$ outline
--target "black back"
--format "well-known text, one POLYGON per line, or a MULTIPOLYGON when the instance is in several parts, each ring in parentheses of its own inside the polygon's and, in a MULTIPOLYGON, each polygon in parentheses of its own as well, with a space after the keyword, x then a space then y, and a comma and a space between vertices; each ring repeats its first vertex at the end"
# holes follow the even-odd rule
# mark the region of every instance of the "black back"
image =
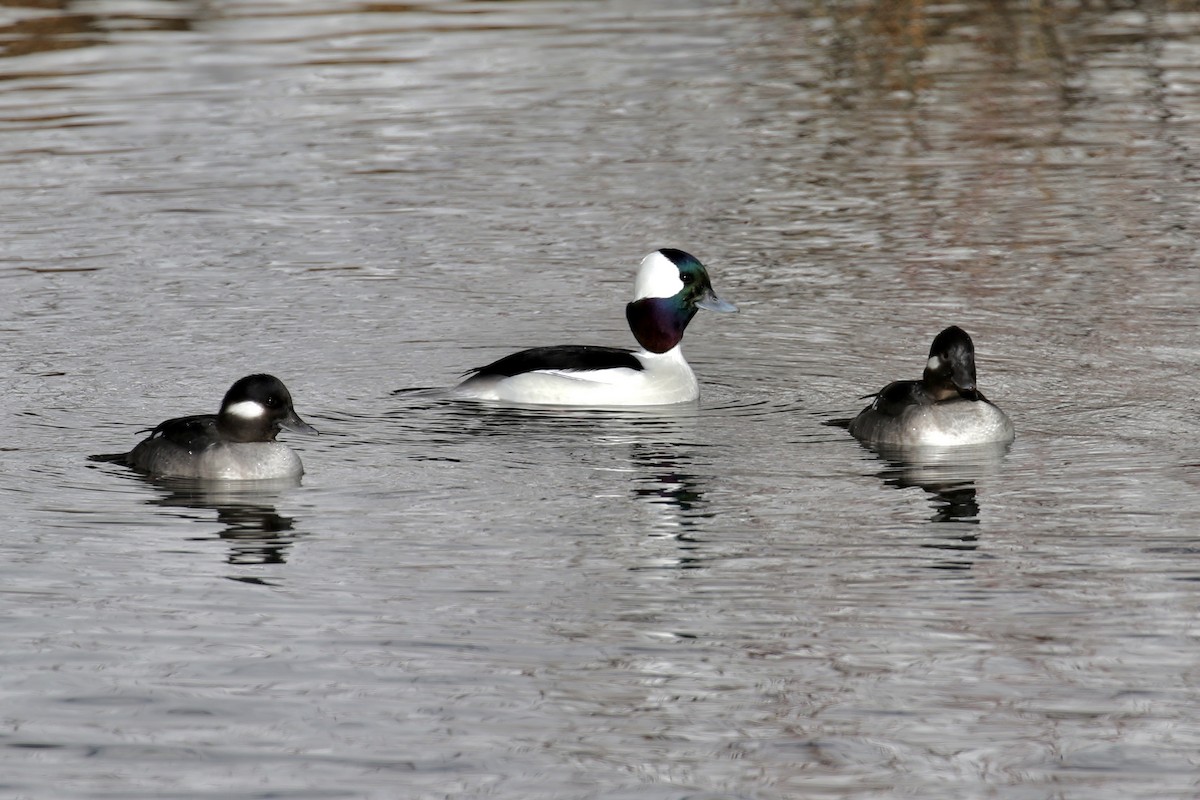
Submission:
POLYGON ((217 426, 218 416, 214 414, 205 414, 170 419, 161 423, 152 430, 150 438, 158 437, 193 452, 203 448, 217 439, 217 426))
POLYGON ((932 405, 935 401, 924 389, 921 381, 896 381, 885 386, 874 397, 872 408, 876 411, 889 416, 897 416, 907 408, 913 405, 932 405))
MULTIPOLYGON (((926 387, 922 381, 897 381, 887 385, 877 393, 871 406, 875 411, 888 416, 898 416, 907 409, 915 405, 933 405, 939 402, 936 398, 926 387)), ((981 392, 974 390, 970 396, 961 395, 957 398, 988 402, 981 392)))
POLYGON ((466 375, 507 377, 540 370, 577 371, 591 371, 615 368, 625 368, 640 371, 645 368, 630 350, 618 348, 595 346, 566 345, 533 348, 511 354, 488 365, 470 370, 466 375))

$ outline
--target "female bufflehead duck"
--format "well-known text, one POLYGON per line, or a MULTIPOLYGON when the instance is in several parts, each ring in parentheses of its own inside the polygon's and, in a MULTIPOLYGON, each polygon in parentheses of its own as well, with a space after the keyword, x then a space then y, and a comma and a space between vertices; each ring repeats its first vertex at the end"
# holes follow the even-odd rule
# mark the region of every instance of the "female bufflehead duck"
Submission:
POLYGON ((299 477, 303 472, 301 461, 293 450, 274 440, 281 428, 315 434, 316 430, 302 420, 294 411, 290 394, 282 382, 271 375, 255 374, 239 379, 225 394, 219 413, 175 418, 162 422, 124 458, 127 465, 155 476, 212 480, 255 480, 299 477))
POLYGON ((698 399, 699 384, 681 352, 680 343, 688 323, 700 308, 721 312, 735 312, 737 307, 716 297, 705 267, 694 257, 678 249, 663 248, 643 258, 635 282, 635 299, 626 306, 626 321, 643 350, 633 351, 619 348, 588 346, 552 346, 524 350, 468 372, 472 375, 453 390, 456 396, 467 399, 536 404, 580 406, 639 406, 684 403, 698 399))
POLYGON ((987 400, 977 388, 973 343, 968 334, 956 325, 939 332, 932 344, 922 380, 891 382, 875 395, 873 402, 853 419, 849 426, 850 433, 861 441, 872 444, 906 446, 949 446, 1009 442, 1014 438, 1013 425, 1005 413, 987 400))

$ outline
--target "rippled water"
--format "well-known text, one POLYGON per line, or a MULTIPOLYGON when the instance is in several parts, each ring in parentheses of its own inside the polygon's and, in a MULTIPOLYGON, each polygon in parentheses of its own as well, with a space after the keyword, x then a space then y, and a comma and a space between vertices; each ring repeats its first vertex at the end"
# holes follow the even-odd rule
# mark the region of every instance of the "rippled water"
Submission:
POLYGON ((0 266, 5 331, 0 561, 0 795, 26 798, 977 798, 1193 798, 1200 790, 1200 573, 1196 252, 1200 114, 1200 8, 1192 3, 993 4, 718 2, 40 2, 0 2, 0 266), (632 344, 622 314, 638 258, 661 245, 695 252, 742 314, 697 316, 685 346, 705 392, 699 405, 653 413, 510 409, 452 403, 438 392, 468 368, 534 343, 632 344), (259 369, 282 376, 320 438, 286 435, 308 467, 302 484, 239 490, 152 484, 86 455, 131 447, 139 430, 175 414, 212 411, 233 379, 259 369), (888 380, 917 377, 933 334, 955 322, 975 336, 982 389, 1014 418, 1019 438, 1001 452, 870 453, 839 426, 888 380))

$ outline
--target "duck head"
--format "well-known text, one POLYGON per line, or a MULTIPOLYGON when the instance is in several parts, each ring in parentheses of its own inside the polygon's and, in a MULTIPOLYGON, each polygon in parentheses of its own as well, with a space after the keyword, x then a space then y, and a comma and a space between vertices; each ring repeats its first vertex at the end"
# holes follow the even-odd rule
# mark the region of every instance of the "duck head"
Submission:
POLYGON ((976 373, 973 342, 968 334, 957 326, 950 326, 939 333, 932 343, 923 376, 923 384, 937 402, 958 396, 971 400, 981 399, 976 384, 976 373))
POLYGON ((626 316, 632 332, 641 346, 651 353, 665 353, 678 345, 688 324, 700 308, 718 312, 737 312, 736 306, 719 298, 713 289, 706 269, 700 261, 686 252, 672 248, 663 248, 648 255, 642 260, 635 282, 635 299, 626 306, 626 316))

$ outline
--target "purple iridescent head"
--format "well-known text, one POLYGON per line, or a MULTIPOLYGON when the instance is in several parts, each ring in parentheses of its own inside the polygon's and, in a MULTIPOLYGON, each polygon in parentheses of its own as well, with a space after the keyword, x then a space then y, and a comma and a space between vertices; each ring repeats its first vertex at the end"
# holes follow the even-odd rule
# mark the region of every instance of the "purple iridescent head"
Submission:
POLYGON ((704 265, 692 255, 678 249, 664 248, 651 253, 642 260, 635 284, 635 300, 627 305, 626 314, 631 330, 639 343, 649 352, 664 353, 678 345, 690 320, 700 308, 721 312, 734 312, 738 309, 732 304, 720 299, 715 293, 704 265))

